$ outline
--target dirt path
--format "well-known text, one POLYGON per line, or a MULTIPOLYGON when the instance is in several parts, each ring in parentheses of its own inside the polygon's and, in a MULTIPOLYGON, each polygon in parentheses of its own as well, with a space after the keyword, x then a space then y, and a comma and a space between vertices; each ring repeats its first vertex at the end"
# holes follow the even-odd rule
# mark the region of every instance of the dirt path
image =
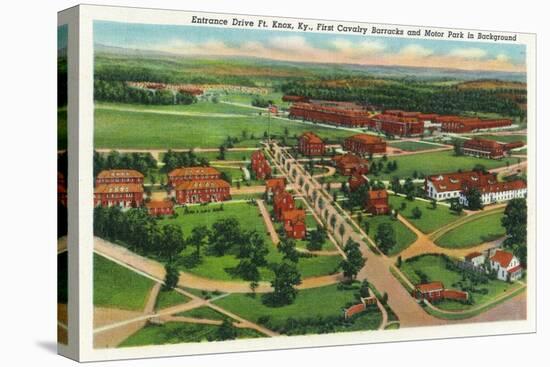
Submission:
POLYGON ((478 322, 495 322, 517 320, 527 320, 527 292, 524 291, 507 301, 492 308, 481 314, 468 319, 466 320, 473 323, 478 322))
POLYGON ((276 231, 268 211, 263 200, 257 198, 256 202, 262 215, 264 222, 269 233, 271 238, 271 240, 276 247, 279 244, 280 240, 279 236, 276 231))
POLYGON ((336 171, 335 167, 330 166, 314 165, 314 167, 323 168, 327 169, 327 172, 313 175, 314 178, 326 177, 333 176, 336 172, 336 171))

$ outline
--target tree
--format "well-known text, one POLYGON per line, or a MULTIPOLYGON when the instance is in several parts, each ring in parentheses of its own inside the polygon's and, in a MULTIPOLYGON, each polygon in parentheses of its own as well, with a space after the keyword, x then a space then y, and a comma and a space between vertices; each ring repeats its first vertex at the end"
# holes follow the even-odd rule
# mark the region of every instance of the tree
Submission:
POLYGON ((455 199, 451 201, 450 206, 450 210, 458 215, 463 212, 463 207, 457 199, 455 199))
POLYGON ((415 188, 413 182, 411 178, 407 178, 403 186, 403 191, 409 201, 412 201, 414 198, 414 194, 415 188))
POLYGON ((467 201, 469 210, 479 210, 483 208, 480 191, 476 188, 471 188, 467 190, 466 190, 465 194, 467 201))
POLYGON ((504 243, 508 247, 517 255, 521 263, 526 266, 527 254, 527 205, 525 199, 513 199, 508 202, 504 212, 504 215, 501 222, 506 231, 507 237, 504 243))
POLYGON ((209 247, 212 252, 218 256, 222 256, 231 248, 241 243, 243 236, 239 221, 235 218, 231 217, 218 220, 212 224, 209 240, 209 247))
POLYGON ((169 262, 169 263, 165 265, 165 270, 164 289, 166 290, 170 290, 176 287, 177 284, 179 279, 179 272, 176 266, 171 262, 169 262))
POLYGON ((317 251, 321 250, 323 245, 325 242, 327 238, 326 232, 324 228, 320 225, 319 226, 318 224, 316 229, 310 232, 310 238, 307 244, 307 249, 311 251, 317 251))
POLYGON ((216 332, 217 340, 223 341, 224 340, 232 340, 236 338, 237 337, 237 333, 235 328, 232 324, 230 320, 226 319, 222 322, 222 323, 218 328, 216 332))
POLYGON ((188 243, 191 244, 195 245, 196 249, 196 256, 200 258, 200 250, 203 245, 204 245, 206 240, 210 233, 208 229, 205 225, 200 225, 198 226, 193 228, 190 238, 188 239, 188 243))
POLYGON ((395 232, 393 226, 389 223, 381 223, 377 228, 377 232, 375 236, 375 240, 377 243, 381 251, 387 254, 396 244, 396 239, 395 232))
POLYGON ((412 215, 414 219, 420 219, 422 215, 422 212, 418 206, 415 206, 412 211, 412 215))
POLYGON ((359 246, 359 244, 354 241, 349 239, 344 247, 344 251, 346 255, 346 259, 342 260, 341 265, 343 272, 344 276, 350 280, 354 280, 360 270, 365 264, 366 260, 362 256, 359 246))
POLYGON ((370 229, 370 223, 366 221, 365 221, 363 225, 364 231, 368 236, 370 229))
POLYGON ((301 283, 301 276, 295 264, 287 263, 286 261, 274 266, 275 278, 270 282, 273 290, 269 297, 269 302, 276 306, 282 306, 292 304, 297 294, 295 287, 301 283))
POLYGON ((283 259, 286 260, 296 263, 299 261, 299 253, 296 249, 296 245, 295 241, 289 238, 284 238, 278 245, 278 251, 282 253, 283 255, 283 259))
POLYGON ((237 256, 241 259, 249 259, 253 265, 257 267, 264 266, 268 263, 265 258, 269 252, 269 251, 262 236, 260 236, 256 231, 252 231, 244 234, 239 249, 237 256))
POLYGON ((431 209, 436 209, 437 205, 437 201, 435 199, 431 199, 430 201, 430 205, 431 209))
POLYGON ((396 265, 397 268, 400 268, 402 265, 402 258, 400 254, 397 258, 396 265))
POLYGON ((361 283, 359 291, 360 296, 363 298, 369 297, 370 295, 369 287, 369 283, 365 278, 361 283))
POLYGON ((462 143, 457 139, 456 139, 453 141, 454 153, 457 156, 462 156, 463 154, 463 150, 462 143))
POLYGON ((162 235, 163 245, 161 249, 162 255, 172 262, 173 257, 180 253, 184 248, 185 244, 181 227, 171 224, 167 224, 162 227, 162 235))

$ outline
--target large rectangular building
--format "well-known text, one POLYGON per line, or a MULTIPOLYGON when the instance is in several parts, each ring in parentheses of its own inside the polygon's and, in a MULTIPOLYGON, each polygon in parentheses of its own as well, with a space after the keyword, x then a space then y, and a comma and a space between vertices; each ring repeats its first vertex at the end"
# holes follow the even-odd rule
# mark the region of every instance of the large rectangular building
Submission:
POLYGON ((143 184, 144 176, 143 174, 136 170, 128 169, 113 169, 109 170, 104 170, 99 173, 96 178, 96 185, 114 183, 128 183, 143 184))
POLYGON ((344 141, 343 148, 356 154, 363 155, 368 154, 385 153, 386 151, 386 141, 379 137, 366 134, 356 134, 345 139, 344 141))
POLYGON ((142 205, 144 197, 144 192, 142 184, 132 183, 107 183, 97 185, 94 191, 94 206, 99 206, 108 207, 119 206, 124 208, 139 207, 142 205))
POLYGON ((189 204, 198 203, 219 202, 231 199, 230 190, 230 185, 226 181, 219 179, 203 179, 199 180, 184 181, 178 184, 175 188, 175 196, 177 204, 189 204))
POLYGON ((508 127, 512 125, 512 120, 508 119, 480 119, 476 117, 448 116, 438 116, 435 121, 441 124, 441 131, 455 133, 467 133, 479 130, 484 130, 508 127))
POLYGON ((326 101, 312 100, 308 102, 297 102, 292 104, 289 110, 289 118, 298 119, 315 122, 348 127, 362 127, 367 125, 369 118, 369 111, 364 107, 354 103, 346 102, 326 101))
POLYGON ((177 168, 168 173, 168 182, 172 187, 176 187, 179 184, 187 181, 198 180, 213 180, 220 179, 221 173, 216 169, 212 167, 204 166, 196 166, 192 167, 185 167, 177 168))
POLYGON ((318 136, 312 132, 304 132, 300 137, 298 143, 298 151, 302 154, 308 156, 316 156, 325 154, 325 145, 322 139, 318 136))
POLYGON ((407 112, 395 110, 387 110, 383 114, 379 114, 371 118, 369 122, 369 128, 381 131, 387 134, 403 137, 408 136, 418 136, 424 134, 424 121, 417 117, 421 114, 418 112, 407 112))
POLYGON ((365 159, 351 153, 346 153, 348 154, 334 156, 332 159, 333 164, 337 169, 340 174, 345 176, 358 175, 364 175, 368 173, 369 169, 368 164, 368 160, 365 159))
POLYGON ((504 157, 505 154, 504 145, 492 140, 478 138, 474 138, 464 142, 462 150, 465 155, 469 155, 479 157, 498 159, 504 157))

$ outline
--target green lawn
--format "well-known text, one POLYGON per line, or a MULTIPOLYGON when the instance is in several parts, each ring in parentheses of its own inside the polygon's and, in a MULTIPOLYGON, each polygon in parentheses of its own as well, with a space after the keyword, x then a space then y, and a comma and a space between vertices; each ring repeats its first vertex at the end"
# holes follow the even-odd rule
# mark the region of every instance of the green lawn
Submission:
POLYGON ((239 115, 228 117, 189 116, 185 115, 152 113, 139 111, 135 112, 96 108, 95 113, 94 146, 98 148, 150 148, 167 149, 172 148, 219 147, 228 136, 239 138, 239 142, 234 145, 240 147, 256 147, 268 127, 269 122, 272 134, 282 136, 286 127, 290 136, 299 135, 306 131, 313 130, 323 138, 343 138, 349 136, 349 132, 331 128, 326 128, 317 126, 313 127, 297 122, 278 119, 269 119, 264 116, 245 116, 239 115), (243 131, 254 135, 254 139, 250 139, 250 135, 243 139, 241 135, 243 131))
MULTIPOLYGON (((404 156, 391 157, 387 161, 397 161, 398 167, 396 171, 390 173, 382 172, 377 176, 370 174, 368 177, 386 180, 390 180, 392 176, 397 176, 401 178, 412 177, 415 171, 419 174, 429 175, 433 174, 455 172, 460 169, 465 170, 471 170, 475 165, 480 164, 489 169, 505 166, 507 161, 511 164, 517 163, 517 158, 510 158, 499 160, 472 157, 470 156, 455 156, 453 151, 443 151, 441 152, 432 152, 416 154, 404 156)), ((379 159, 375 159, 377 162, 379 159)))
POLYGON ((162 309, 188 302, 190 298, 174 290, 170 290, 166 291, 161 289, 157 298, 156 303, 156 309, 162 309))
MULTIPOLYGON (((289 317, 296 319, 315 317, 340 316, 347 305, 356 303, 356 298, 357 288, 352 289, 338 290, 337 285, 328 286, 304 290, 299 291, 296 299, 293 304, 281 307, 269 307, 264 304, 260 295, 254 297, 244 294, 233 294, 214 302, 218 305, 246 319, 256 322, 261 318, 268 316, 270 319, 270 324, 276 326, 280 326, 284 324, 289 317)), ((380 312, 374 312, 376 315, 380 312)))
POLYGON ((500 223, 504 213, 500 211, 493 214, 485 216, 475 220, 466 223, 456 228, 451 230, 436 240, 436 242, 439 246, 451 248, 465 248, 470 247, 497 239, 505 235, 505 230, 500 223))
POLYGON ((417 236, 401 222, 397 220, 392 220, 389 215, 378 215, 380 216, 364 217, 364 221, 370 222, 369 235, 374 239, 377 232, 378 226, 383 223, 390 223, 394 229, 395 234, 397 242, 395 246, 391 249, 387 255, 391 256, 396 255, 405 249, 414 242, 417 238, 417 236))
MULTIPOLYGON (((461 285, 465 284, 461 272, 450 270, 446 267, 446 261, 443 256, 433 255, 423 255, 404 261, 400 269, 413 284, 419 284, 420 280, 415 271, 420 271, 425 273, 429 281, 441 281, 446 288, 457 289, 461 290, 461 285)), ((487 295, 480 292, 470 292, 470 295, 474 301, 473 305, 467 305, 456 301, 446 300, 437 303, 436 306, 445 310, 465 310, 482 305, 492 300, 496 297, 517 290, 521 285, 517 283, 510 284, 506 282, 498 280, 490 280, 485 284, 479 284, 474 287, 479 290, 487 288, 487 295)))
MULTIPOLYGON (((248 150, 246 151, 225 151, 225 161, 249 161, 254 150, 248 150)), ((219 152, 199 152, 195 153, 197 157, 206 157, 209 161, 213 161, 218 160, 219 152)), ((223 160, 219 162, 224 162, 223 160)))
MULTIPOLYGON (((163 218, 161 224, 169 223, 176 224, 182 227, 185 236, 188 237, 195 226, 202 225, 210 226, 218 219, 233 217, 238 219, 243 230, 255 230, 264 237, 269 250, 267 257, 268 263, 278 263, 283 258, 271 241, 257 206, 246 203, 224 203, 224 211, 211 211, 211 209, 220 207, 221 204, 211 204, 207 206, 196 206, 189 209, 196 212, 185 214, 182 208, 177 208, 176 212, 180 215, 176 218, 163 218)), ((240 279, 234 271, 240 260, 233 254, 227 254, 223 256, 212 256, 206 255, 206 249, 202 249, 203 256, 202 262, 193 267, 187 267, 184 261, 180 261, 181 270, 212 279, 229 280, 240 279)), ((334 256, 316 256, 308 258, 302 257, 299 261, 298 268, 303 278, 334 273, 342 259, 339 255, 334 256)), ((273 280, 273 272, 267 267, 261 267, 260 272, 262 280, 273 280)), ((181 259, 191 256, 195 250, 195 246, 190 245, 181 253, 181 259)))
POLYGON ((444 146, 440 146, 423 142, 417 141, 419 142, 413 141, 396 141, 388 143, 390 146, 396 148, 407 151, 412 151, 429 150, 441 148, 444 146))
MULTIPOLYGON (((175 322, 168 322, 162 325, 149 324, 131 336, 119 345, 122 347, 129 347, 151 345, 174 344, 180 343, 199 342, 218 340, 217 333, 219 326, 211 325, 196 324, 175 322)), ((250 329, 241 329, 235 328, 238 338, 248 338, 261 337, 264 335, 250 329)))
POLYGON ((95 306, 106 307, 140 311, 144 308, 151 289, 154 283, 153 281, 127 269, 99 255, 94 254, 94 266, 93 270, 94 282, 94 289, 93 297, 95 306))
POLYGON ((215 103, 207 101, 201 101, 188 105, 148 105, 132 104, 118 103, 96 102, 95 107, 96 109, 109 110, 123 110, 152 111, 195 114, 220 114, 243 115, 258 115, 258 112, 250 108, 221 103, 215 103))
POLYGON ((443 226, 459 219, 463 215, 458 215, 450 211, 448 206, 438 205, 432 210, 431 203, 418 200, 410 201, 403 197, 392 195, 389 196, 389 201, 393 208, 399 210, 400 214, 403 216, 417 228, 424 233, 430 233, 443 226), (413 218, 412 212, 415 207, 418 207, 422 212, 422 216, 418 219, 413 218), (406 204, 405 210, 401 210, 402 203, 406 204))
POLYGON ((207 306, 202 306, 204 307, 200 307, 176 314, 176 316, 190 317, 195 318, 204 319, 217 320, 221 320, 230 319, 230 318, 207 306))

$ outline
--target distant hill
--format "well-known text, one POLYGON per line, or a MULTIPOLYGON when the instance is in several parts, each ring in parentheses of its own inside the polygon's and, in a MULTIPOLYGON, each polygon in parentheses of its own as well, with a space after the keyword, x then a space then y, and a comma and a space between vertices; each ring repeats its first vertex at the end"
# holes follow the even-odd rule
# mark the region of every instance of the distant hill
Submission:
POLYGON ((486 71, 482 70, 473 71, 456 69, 428 67, 417 67, 372 65, 294 62, 290 61, 282 61, 258 57, 198 56, 185 56, 164 52, 108 46, 96 43, 95 50, 97 56, 118 56, 124 58, 130 58, 137 57, 150 59, 159 58, 165 61, 170 60, 175 63, 182 62, 188 65, 194 63, 199 64, 201 60, 215 62, 219 65, 225 62, 224 70, 216 70, 217 75, 223 72, 232 74, 231 66, 241 68, 247 65, 255 69, 260 68, 270 72, 277 76, 302 73, 310 75, 316 71, 324 73, 342 73, 377 78, 391 78, 404 79, 409 78, 417 80, 434 81, 462 81, 491 80, 526 83, 526 73, 516 72, 486 71), (285 69, 284 73, 280 70, 272 69, 285 69))

